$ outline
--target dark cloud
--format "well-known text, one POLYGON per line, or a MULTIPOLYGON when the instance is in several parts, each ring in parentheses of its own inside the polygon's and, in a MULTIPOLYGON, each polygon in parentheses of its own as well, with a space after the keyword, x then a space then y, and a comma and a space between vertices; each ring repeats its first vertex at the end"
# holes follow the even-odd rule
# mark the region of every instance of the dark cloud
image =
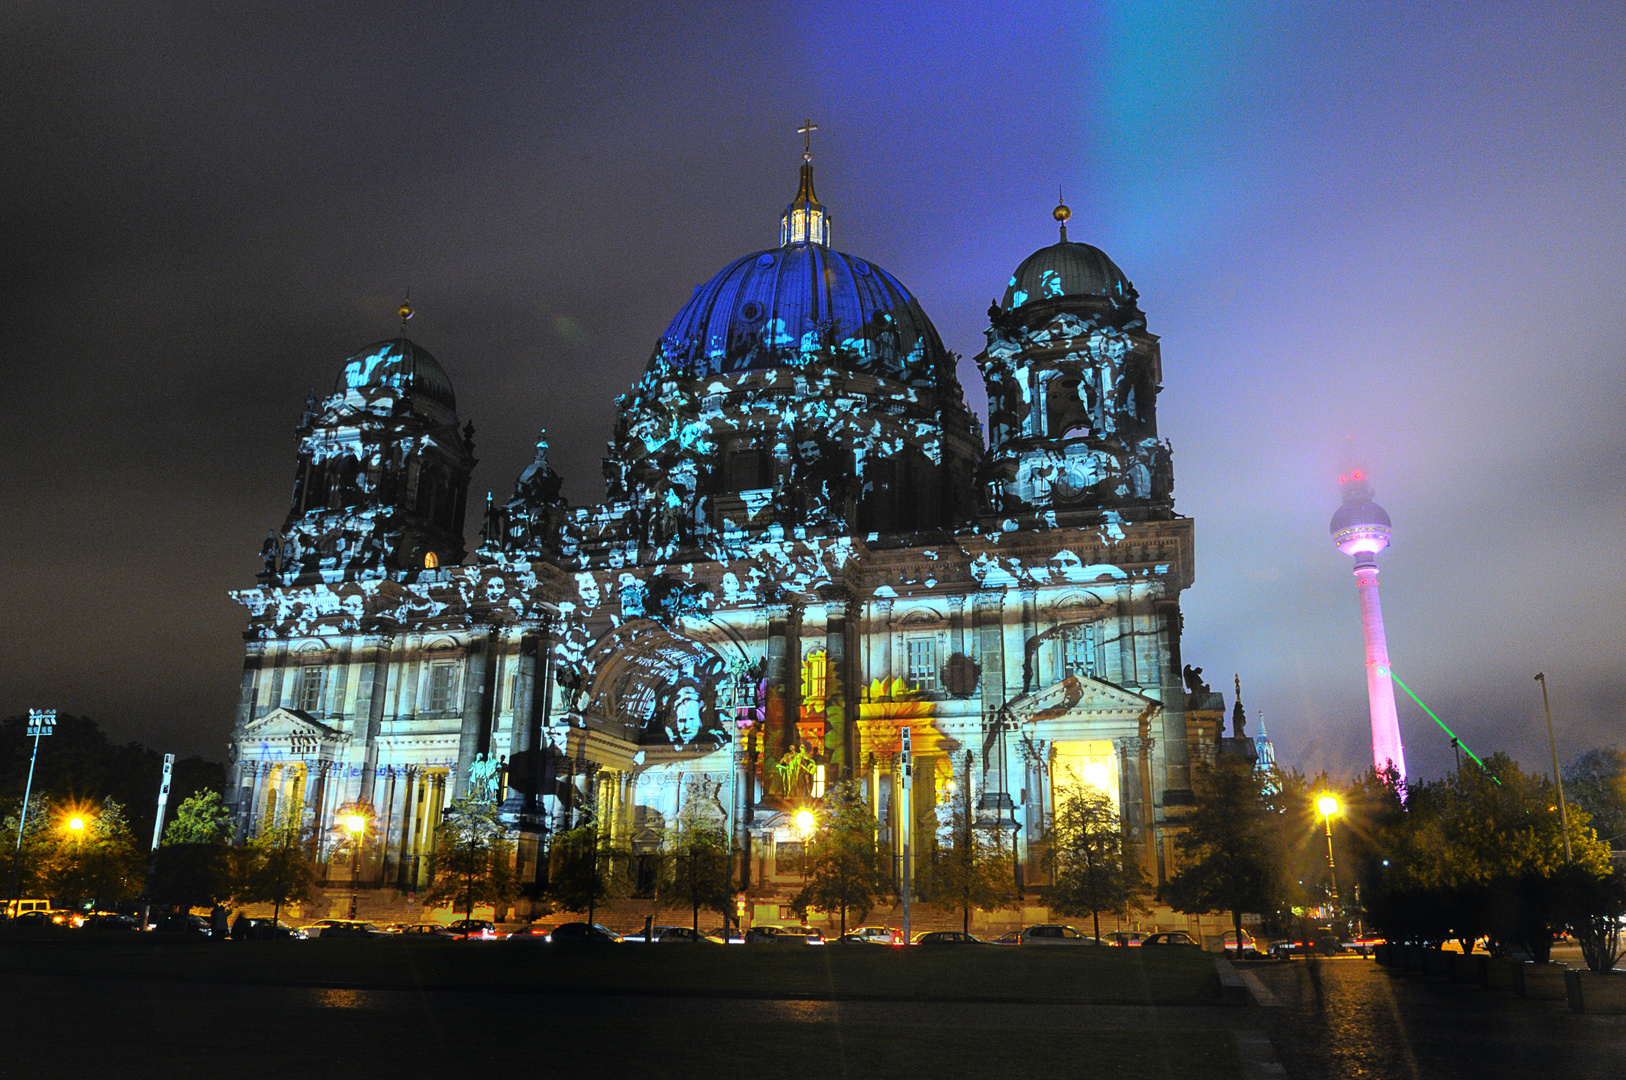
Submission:
MULTIPOLYGON (((477 485, 505 494, 545 424, 572 499, 595 499, 614 400, 642 368, 656 337, 694 287, 735 256, 773 243, 778 212, 793 190, 798 118, 819 119, 819 192, 833 210, 836 245, 885 265, 919 294, 951 349, 977 352, 985 307, 1019 259, 1048 240, 1052 185, 1067 182, 1076 234, 1104 246, 1136 282, 1166 353, 1162 430, 1175 441, 1179 508, 1197 518, 1199 583, 1187 599, 1188 651, 1221 683, 1235 670, 1293 762, 1356 766, 1366 743, 1358 620, 1349 568, 1324 534, 1347 437, 1354 435, 1398 530, 1382 576, 1394 665, 1474 745, 1540 760, 1539 701, 1529 675, 1547 670, 1567 747, 1624 741, 1622 327, 1626 28, 1609 4, 1532 16, 1521 6, 1339 15, 1260 5, 1219 13, 1034 5, 996 16, 980 6, 940 5, 928 19, 859 5, 827 11, 763 5, 91 4, 21 3, 0 16, 9 63, 0 69, 0 319, 4 319, 0 462, 0 712, 47 704, 100 718, 114 735, 218 753, 235 699, 243 619, 225 592, 251 582, 261 537, 286 512, 295 424, 308 389, 330 385, 345 355, 392 332, 394 307, 411 288, 414 336, 442 361, 479 433, 477 485)), ((1407 744, 1425 772, 1444 766, 1449 748, 1403 705, 1407 744)))

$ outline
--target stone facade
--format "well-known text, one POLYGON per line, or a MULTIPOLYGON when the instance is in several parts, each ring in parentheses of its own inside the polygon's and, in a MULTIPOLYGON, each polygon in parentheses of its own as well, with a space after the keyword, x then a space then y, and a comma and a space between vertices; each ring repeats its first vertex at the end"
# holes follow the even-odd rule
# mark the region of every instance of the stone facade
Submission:
POLYGON ((479 549, 466 557, 461 533, 473 444, 439 363, 405 338, 372 346, 348 360, 332 395, 307 407, 290 516, 267 543, 259 585, 234 594, 250 614, 242 694, 231 743, 231 799, 244 837, 280 808, 298 805, 326 852, 336 844, 339 809, 364 803, 376 823, 361 876, 410 891, 423 885, 439 811, 472 784, 494 784, 518 843, 522 880, 545 879, 548 836, 591 820, 640 854, 656 850, 688 800, 701 799, 733 834, 747 889, 768 897, 799 885, 800 840, 790 817, 839 779, 862 785, 901 876, 898 745, 907 725, 914 750, 913 807, 931 809, 968 784, 981 822, 1011 838, 1023 864, 1063 785, 1091 782, 1117 800, 1128 837, 1154 881, 1167 875, 1180 808, 1191 803, 1190 759, 1218 748, 1224 711, 1182 686, 1180 595, 1194 577, 1192 522, 1173 511, 1170 450, 1156 435, 1159 352, 1127 280, 1098 249, 1063 240, 1025 260, 990 317, 987 350, 976 359, 990 390, 989 438, 962 402, 953 362, 914 297, 884 270, 799 236, 829 237, 826 220, 797 235, 791 213, 820 213, 808 164, 776 248, 737 260, 694 293, 621 406, 605 465, 606 501, 582 508, 565 503, 543 439, 508 502, 486 506, 479 549))

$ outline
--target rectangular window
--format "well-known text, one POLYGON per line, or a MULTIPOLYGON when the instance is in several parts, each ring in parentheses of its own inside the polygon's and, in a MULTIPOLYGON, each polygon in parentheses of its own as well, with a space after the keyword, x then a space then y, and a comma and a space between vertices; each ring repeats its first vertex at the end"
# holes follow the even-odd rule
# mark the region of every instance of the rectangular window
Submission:
POLYGON ((935 638, 921 637, 908 639, 906 643, 906 681, 912 687, 927 690, 936 689, 938 684, 938 666, 936 662, 935 638))
POLYGON ((437 661, 430 665, 427 707, 427 711, 433 713, 445 713, 454 711, 458 685, 457 670, 458 664, 454 661, 437 661))
POLYGON ((320 709, 323 683, 323 668, 315 665, 307 665, 301 671, 297 691, 297 707, 301 710, 314 715, 320 709))
POLYGON ((1066 674, 1095 678, 1098 672, 1097 624, 1092 623, 1086 626, 1070 628, 1065 634, 1063 640, 1063 664, 1066 674))
POLYGON ((782 875, 803 875, 805 871, 805 845, 801 842, 775 842, 775 863, 776 873, 782 875))

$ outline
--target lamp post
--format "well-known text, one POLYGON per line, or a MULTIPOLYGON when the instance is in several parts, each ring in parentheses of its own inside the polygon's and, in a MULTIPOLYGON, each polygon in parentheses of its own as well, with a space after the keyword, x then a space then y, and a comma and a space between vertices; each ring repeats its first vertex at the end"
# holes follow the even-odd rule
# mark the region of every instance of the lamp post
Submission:
POLYGON ((344 825, 351 837, 352 853, 352 894, 349 911, 349 919, 356 920, 358 905, 359 869, 360 847, 367 823, 365 815, 353 812, 345 817, 344 825))
POLYGON ((1557 789, 1562 828, 1563 832, 1565 857, 1567 866, 1573 861, 1567 823, 1567 810, 1556 751, 1556 746, 1544 673, 1537 673, 1533 678, 1541 684, 1553 766, 1553 776, 1557 789))
POLYGON ((1324 794, 1317 800, 1317 808, 1324 817, 1327 846, 1327 855, 1329 868, 1330 896, 1329 909, 1336 910, 1338 903, 1338 895, 1331 823, 1332 816, 1340 811, 1339 799, 1330 794, 1324 794))

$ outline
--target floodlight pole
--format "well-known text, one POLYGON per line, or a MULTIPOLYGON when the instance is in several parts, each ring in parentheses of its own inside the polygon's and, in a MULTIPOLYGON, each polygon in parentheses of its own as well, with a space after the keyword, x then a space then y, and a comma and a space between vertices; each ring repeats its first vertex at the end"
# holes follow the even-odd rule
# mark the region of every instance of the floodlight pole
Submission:
POLYGON ((1563 836, 1566 865, 1572 863, 1572 854, 1567 822, 1567 809, 1556 751, 1556 742, 1552 722, 1546 682, 1543 673, 1537 673, 1533 678, 1541 684, 1544 708, 1549 735, 1550 749, 1552 757, 1553 776, 1557 789, 1563 836))
POLYGON ((52 710, 30 710, 28 732, 34 739, 24 797, 19 813, 19 824, 14 853, 12 880, 6 906, 6 916, 9 920, 13 915, 12 905, 18 898, 16 894, 20 885, 21 844, 24 833, 30 798, 32 781, 41 737, 51 733, 56 721, 56 711, 52 710))

